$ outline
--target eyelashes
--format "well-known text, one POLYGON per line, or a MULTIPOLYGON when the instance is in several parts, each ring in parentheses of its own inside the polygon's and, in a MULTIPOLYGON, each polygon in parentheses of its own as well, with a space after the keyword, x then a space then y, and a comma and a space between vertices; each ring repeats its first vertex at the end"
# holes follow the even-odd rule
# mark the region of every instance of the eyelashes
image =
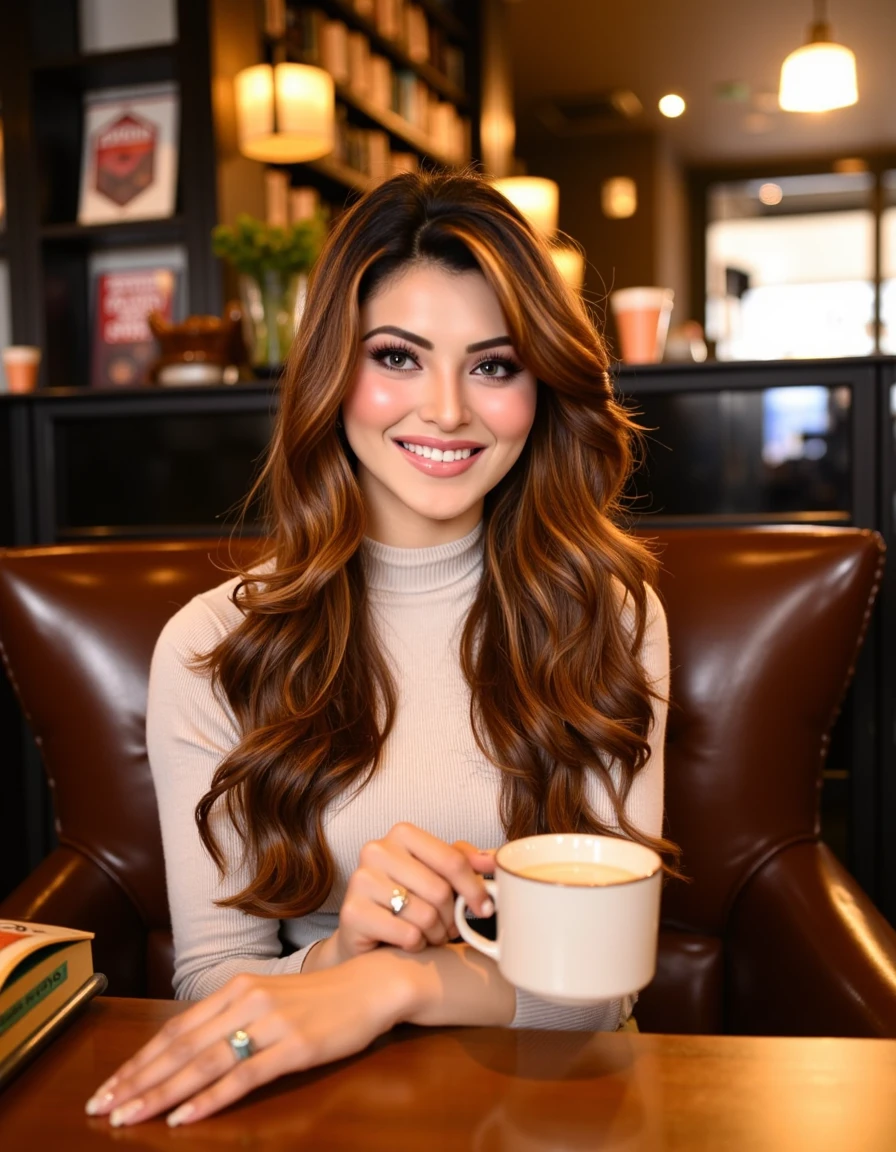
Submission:
POLYGON ((411 360, 414 364, 420 366, 415 353, 411 347, 401 342, 392 341, 388 343, 370 348, 369 354, 372 359, 394 371, 408 371, 404 368, 396 368, 386 362, 390 356, 400 356, 411 360))
MULTIPOLYGON (((398 367, 388 362, 391 357, 396 357, 408 359, 416 366, 420 366, 417 352, 407 344, 394 340, 385 344, 373 346, 368 353, 371 359, 381 364, 388 370, 401 373, 409 371, 408 367, 398 367)), ((475 362, 471 371, 477 371, 485 365, 492 365, 504 370, 502 375, 496 375, 490 372, 480 372, 479 374, 486 379, 502 380, 506 381, 512 379, 523 371, 523 366, 511 357, 492 354, 485 352, 475 362)))
POLYGON ((474 371, 484 364, 492 364, 504 368, 505 372, 504 376, 500 377, 493 376, 487 372, 482 374, 487 378, 510 380, 524 370, 521 364, 509 357, 484 354, 476 363, 473 369, 474 371))

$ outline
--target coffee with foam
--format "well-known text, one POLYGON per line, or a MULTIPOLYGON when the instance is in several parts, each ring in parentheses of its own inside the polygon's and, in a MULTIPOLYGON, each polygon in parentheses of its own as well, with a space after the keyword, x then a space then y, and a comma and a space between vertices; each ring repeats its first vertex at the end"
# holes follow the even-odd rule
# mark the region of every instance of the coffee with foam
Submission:
POLYGON ((629 882, 638 878, 636 874, 626 869, 613 865, 587 861, 558 861, 529 864, 519 867, 518 874, 525 878, 558 884, 589 887, 610 885, 629 882))

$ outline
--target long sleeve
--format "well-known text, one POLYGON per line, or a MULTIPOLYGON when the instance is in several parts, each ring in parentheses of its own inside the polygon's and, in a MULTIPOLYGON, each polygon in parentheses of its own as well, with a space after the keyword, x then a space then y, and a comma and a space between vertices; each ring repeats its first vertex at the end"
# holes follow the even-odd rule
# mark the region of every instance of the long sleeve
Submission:
POLYGON ((210 786, 216 768, 239 738, 230 708, 214 692, 208 676, 190 667, 195 654, 208 652, 235 624, 240 615, 222 588, 192 601, 169 621, 158 640, 151 667, 147 719, 147 742, 161 825, 176 961, 174 987, 177 998, 200 999, 223 985, 232 976, 241 972, 274 974, 300 971, 308 947, 281 958, 280 921, 250 916, 238 910, 221 907, 215 902, 240 890, 248 881, 247 869, 239 864, 243 844, 229 820, 223 814, 214 820, 214 830, 230 868, 223 879, 198 836, 194 809, 210 786))
MULTIPOLYGON (((664 748, 670 676, 669 640, 665 612, 655 591, 648 587, 647 621, 640 657, 648 677, 657 695, 653 707, 653 721, 648 737, 650 752, 648 761, 636 776, 624 807, 628 819, 645 834, 656 837, 662 833, 664 777, 664 748)), ((563 1007, 517 990, 517 1011, 511 1027, 565 1030, 590 1030, 613 1031, 629 1017, 636 996, 609 1001, 586 1007, 563 1007)), ((609 822, 616 822, 598 800, 595 806, 600 816, 609 822)))

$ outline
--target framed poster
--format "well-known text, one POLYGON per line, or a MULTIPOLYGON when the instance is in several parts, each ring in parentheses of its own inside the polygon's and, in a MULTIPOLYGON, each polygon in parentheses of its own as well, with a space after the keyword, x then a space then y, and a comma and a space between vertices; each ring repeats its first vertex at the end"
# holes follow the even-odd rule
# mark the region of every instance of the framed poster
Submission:
POLYGON ((79 224, 109 223, 125 220, 166 218, 174 214, 176 205, 178 154, 179 104, 178 91, 170 86, 155 85, 133 89, 113 89, 85 94, 81 181, 78 215, 79 224))
POLYGON ((180 319, 183 285, 183 259, 177 250, 159 249, 136 253, 131 264, 122 258, 126 253, 117 253, 99 257, 91 268, 91 288, 93 327, 90 385, 95 388, 139 387, 148 384, 148 370, 158 354, 158 348, 146 318, 152 310, 158 311, 168 322, 180 319))

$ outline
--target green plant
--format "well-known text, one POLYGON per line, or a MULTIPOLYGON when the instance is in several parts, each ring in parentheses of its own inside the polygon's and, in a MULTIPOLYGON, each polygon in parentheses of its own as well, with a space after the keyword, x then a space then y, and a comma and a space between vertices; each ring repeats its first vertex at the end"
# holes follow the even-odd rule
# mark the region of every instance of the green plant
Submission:
POLYGON ((285 227, 271 225, 245 214, 238 216, 234 225, 219 225, 212 231, 212 248, 215 255, 228 261, 237 271, 261 280, 266 272, 297 273, 309 271, 320 253, 326 236, 327 220, 324 212, 319 212, 313 217, 285 227))

